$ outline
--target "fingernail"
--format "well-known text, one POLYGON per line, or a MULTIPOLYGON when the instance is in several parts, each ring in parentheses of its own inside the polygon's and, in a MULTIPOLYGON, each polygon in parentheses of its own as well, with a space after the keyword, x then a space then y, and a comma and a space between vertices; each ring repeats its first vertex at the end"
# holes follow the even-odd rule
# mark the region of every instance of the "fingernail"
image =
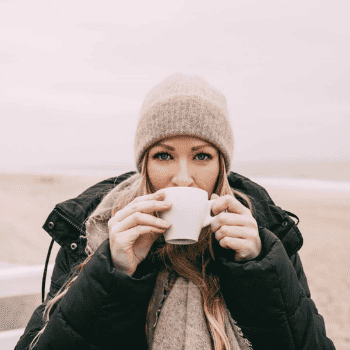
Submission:
POLYGON ((167 221, 164 222, 163 220, 162 225, 163 227, 168 228, 171 226, 171 223, 167 221))

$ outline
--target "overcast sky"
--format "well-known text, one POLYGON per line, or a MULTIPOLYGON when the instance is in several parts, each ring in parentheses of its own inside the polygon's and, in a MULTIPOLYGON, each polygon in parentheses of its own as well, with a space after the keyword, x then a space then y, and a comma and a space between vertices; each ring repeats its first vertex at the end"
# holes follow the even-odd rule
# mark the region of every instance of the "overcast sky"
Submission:
POLYGON ((0 0, 0 111, 1 125, 0 154, 1 166, 103 163, 111 165, 133 163, 133 140, 140 107, 147 92, 159 81, 176 72, 200 75, 224 93, 227 99, 235 137, 234 160, 239 161, 289 161, 350 160, 350 38, 350 1, 308 0, 260 0, 192 1, 140 0, 116 1, 66 0, 54 1, 0 0))

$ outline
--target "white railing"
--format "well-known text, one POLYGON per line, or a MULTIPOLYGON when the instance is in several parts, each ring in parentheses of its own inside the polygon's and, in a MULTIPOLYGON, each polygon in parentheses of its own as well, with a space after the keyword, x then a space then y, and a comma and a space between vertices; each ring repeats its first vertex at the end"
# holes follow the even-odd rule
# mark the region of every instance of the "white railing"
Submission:
MULTIPOLYGON (((8 267, 0 269, 0 298, 9 296, 30 294, 41 293, 41 289, 42 277, 44 269, 44 265, 31 265, 27 266, 13 267, 8 267)), ((48 266, 46 282, 46 292, 50 286, 50 282, 54 264, 49 264, 48 266)))
POLYGON ((15 347, 19 339, 22 335, 24 331, 24 328, 20 329, 18 329, 0 332, 0 350, 13 350, 15 347))
MULTIPOLYGON (((34 294, 41 294, 42 277, 44 269, 44 265, 34 265, 32 266, 26 266, 4 267, 0 269, 0 301, 3 299, 14 296, 22 296, 34 294)), ((18 340, 24 331, 24 327, 20 329, 9 330, 0 332, 0 350, 13 350, 18 340)), ((49 288, 54 264, 49 264, 48 266, 45 291, 48 292, 49 288)), ((0 323, 2 321, 1 313, 2 315, 1 304, 0 306, 0 323)), ((8 313, 9 305, 5 305, 8 313)), ((37 305, 33 305, 33 312, 36 307, 37 305)))

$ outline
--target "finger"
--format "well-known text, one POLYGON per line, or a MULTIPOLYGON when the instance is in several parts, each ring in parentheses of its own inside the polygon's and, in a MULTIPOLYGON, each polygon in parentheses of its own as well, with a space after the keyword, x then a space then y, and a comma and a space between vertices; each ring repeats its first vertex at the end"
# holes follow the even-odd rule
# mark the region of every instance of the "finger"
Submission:
POLYGON ((221 197, 220 197, 213 202, 212 207, 212 211, 214 215, 216 215, 226 210, 231 213, 234 213, 243 215, 251 212, 248 208, 247 208, 237 200, 234 196, 230 195, 226 195, 221 197))
POLYGON ((123 220, 110 225, 110 231, 113 233, 122 232, 137 226, 151 226, 156 228, 163 229, 163 231, 167 229, 171 226, 171 223, 163 219, 155 217, 155 216, 147 214, 140 212, 136 212, 131 215, 127 217, 123 220))
POLYGON ((255 238, 255 232, 254 230, 246 229, 245 227, 237 226, 227 226, 225 225, 215 232, 215 237, 219 242, 222 238, 227 237, 243 239, 248 239, 255 238))
MULTIPOLYGON (((162 201, 164 199, 165 195, 164 191, 160 190, 154 193, 142 196, 137 197, 130 203, 125 207, 129 207, 131 204, 144 201, 154 200, 158 200, 162 201)), ((110 220, 109 219, 108 226, 109 226, 115 222, 115 221, 119 221, 123 219, 123 218, 122 214, 125 208, 123 208, 114 214, 110 220), (115 214, 119 213, 118 214, 118 215, 115 214)))
POLYGON ((152 214, 155 212, 163 212, 169 210, 171 207, 171 203, 165 201, 157 200, 150 200, 134 201, 132 202, 124 208, 117 212, 111 220, 112 223, 116 221, 121 221, 136 212, 140 212, 148 214, 152 214))
POLYGON ((213 220, 211 224, 211 228, 212 232, 215 232, 223 226, 223 225, 232 226, 252 227, 256 227, 256 223, 255 219, 251 216, 232 213, 222 212, 220 214, 216 215, 215 219, 213 220))
MULTIPOLYGON (((140 247, 138 249, 144 249, 149 250, 149 248, 160 235, 164 233, 163 231, 153 227, 147 226, 138 226, 128 230, 120 233, 116 235, 110 235, 110 241, 112 245, 122 259, 121 253, 136 249, 135 244, 144 248, 140 247), (135 243, 139 240, 139 244, 135 243)), ((131 254, 134 255, 134 253, 131 254)))
POLYGON ((245 240, 243 240, 238 238, 234 238, 226 237, 222 239, 219 243, 223 248, 227 249, 231 249, 235 251, 236 252, 235 259, 237 261, 241 261, 254 259, 255 257, 259 255, 259 252, 253 249, 253 247, 245 240))
POLYGON ((150 236, 147 238, 151 239, 154 239, 159 236, 159 235, 164 233, 164 229, 160 229, 152 226, 136 226, 138 227, 133 227, 133 228, 126 231, 121 232, 117 239, 121 244, 126 244, 126 245, 130 244, 132 245, 140 238, 146 238, 145 236, 150 236))
POLYGON ((137 197, 132 201, 134 202, 139 202, 151 200, 162 200, 165 198, 165 194, 163 190, 160 190, 154 193, 149 194, 137 197))

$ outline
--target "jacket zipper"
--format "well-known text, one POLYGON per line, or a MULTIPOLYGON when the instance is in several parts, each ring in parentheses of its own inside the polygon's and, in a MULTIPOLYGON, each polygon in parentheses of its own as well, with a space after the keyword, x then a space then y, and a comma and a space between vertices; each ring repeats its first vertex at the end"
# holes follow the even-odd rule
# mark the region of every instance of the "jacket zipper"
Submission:
POLYGON ((56 209, 53 210, 62 218, 67 222, 70 224, 80 232, 83 234, 85 234, 85 232, 70 220, 62 214, 56 209))

